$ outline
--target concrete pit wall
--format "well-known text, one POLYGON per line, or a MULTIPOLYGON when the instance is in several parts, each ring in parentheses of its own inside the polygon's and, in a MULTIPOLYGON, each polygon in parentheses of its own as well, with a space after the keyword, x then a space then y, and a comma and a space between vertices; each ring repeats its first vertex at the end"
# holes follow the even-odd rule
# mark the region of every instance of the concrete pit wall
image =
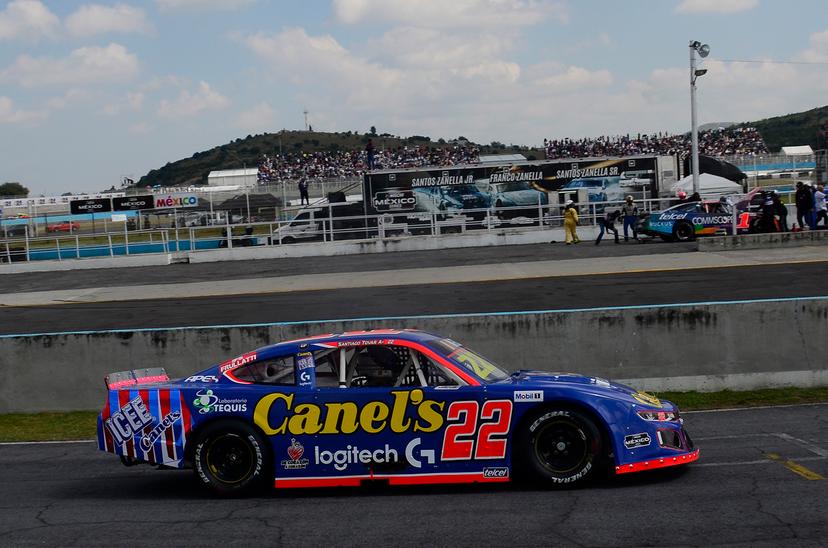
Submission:
POLYGON ((715 390, 724 388, 743 389, 776 386, 811 386, 827 384, 825 328, 828 323, 828 298, 678 307, 629 308, 585 311, 424 318, 400 320, 279 324, 268 326, 48 335, 0 338, 0 413, 94 409, 102 407, 105 393, 103 378, 108 372, 163 365, 172 377, 184 376, 244 352, 274 342, 322 333, 359 329, 404 327, 417 328, 450 336, 511 369, 526 368, 553 371, 572 371, 629 382, 642 389, 715 390))

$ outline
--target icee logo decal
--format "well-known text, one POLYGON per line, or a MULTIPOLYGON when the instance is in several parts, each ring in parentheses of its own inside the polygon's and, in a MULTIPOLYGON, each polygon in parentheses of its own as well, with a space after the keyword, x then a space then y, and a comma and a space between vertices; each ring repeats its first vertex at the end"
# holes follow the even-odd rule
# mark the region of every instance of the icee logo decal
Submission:
POLYGON ((544 402, 543 394, 543 390, 531 390, 527 391, 514 391, 514 400, 516 403, 525 402, 544 402))

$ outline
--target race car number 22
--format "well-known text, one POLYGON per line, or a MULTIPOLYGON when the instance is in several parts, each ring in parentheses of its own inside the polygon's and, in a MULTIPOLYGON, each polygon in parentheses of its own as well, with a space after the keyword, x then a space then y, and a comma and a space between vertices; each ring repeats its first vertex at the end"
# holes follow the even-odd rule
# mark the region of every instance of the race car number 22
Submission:
POLYGON ((509 430, 512 412, 512 400, 491 400, 483 403, 482 408, 477 401, 458 401, 450 403, 446 419, 451 423, 445 428, 441 459, 446 461, 455 460, 488 459, 498 459, 505 458, 507 441, 506 436, 509 430))

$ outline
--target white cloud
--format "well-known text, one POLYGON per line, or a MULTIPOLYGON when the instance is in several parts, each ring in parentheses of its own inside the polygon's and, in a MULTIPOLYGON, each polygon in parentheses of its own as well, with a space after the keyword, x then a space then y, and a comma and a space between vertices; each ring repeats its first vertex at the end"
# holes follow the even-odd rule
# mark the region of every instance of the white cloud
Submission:
POLYGON ((234 10, 254 3, 257 0, 156 0, 155 3, 161 11, 188 10, 234 10))
POLYGON ((758 5, 758 0, 682 0, 674 10, 679 13, 724 13, 722 14, 742 12, 750 10, 754 8, 758 5))
POLYGON ((132 125, 128 128, 128 133, 136 135, 142 135, 150 133, 154 130, 154 126, 153 126, 146 122, 139 122, 132 125))
POLYGON ((137 74, 139 67, 137 57, 120 44, 112 43, 105 47, 84 47, 73 50, 68 56, 62 58, 19 56, 12 65, 0 72, 0 81, 7 82, 27 87, 58 85, 85 85, 97 83, 120 82, 130 79, 137 74))
POLYGON ((211 88, 208 83, 202 81, 195 92, 191 93, 183 89, 175 100, 162 100, 157 112, 159 116, 166 118, 181 118, 193 116, 207 110, 218 110, 226 108, 231 102, 225 97, 211 88))
POLYGON ((15 0, 7 4, 6 8, 0 12, 0 40, 24 39, 33 40, 45 37, 52 37, 59 31, 60 21, 51 11, 38 0, 15 0))
POLYGON ((49 113, 45 110, 25 110, 17 108, 9 97, 4 96, 0 96, 0 124, 24 124, 38 122, 46 118, 49 113))
POLYGON ((144 93, 140 92, 129 92, 125 96, 114 103, 109 104, 103 107, 102 111, 108 115, 116 115, 125 111, 135 111, 140 110, 143 105, 145 97, 144 93))
POLYGON ((65 24, 69 33, 75 36, 87 36, 103 34, 112 32, 127 33, 144 33, 150 31, 151 26, 142 9, 125 4, 117 4, 113 6, 107 6, 96 4, 88 4, 83 6, 66 18, 65 24))
POLYGON ((559 1, 539 0, 382 0, 333 0, 333 9, 335 17, 343 23, 352 24, 367 22, 394 22, 417 26, 424 25, 431 27, 469 27, 492 26, 500 27, 533 25, 542 20, 549 19, 564 23, 569 22, 569 14, 566 4, 559 1))
POLYGON ((235 121, 234 125, 244 131, 251 133, 256 133, 271 130, 275 127, 277 120, 277 113, 268 102, 260 102, 248 110, 241 113, 235 121))
POLYGON ((797 61, 814 62, 828 62, 828 30, 812 34, 809 38, 809 48, 803 51, 795 57, 797 61))

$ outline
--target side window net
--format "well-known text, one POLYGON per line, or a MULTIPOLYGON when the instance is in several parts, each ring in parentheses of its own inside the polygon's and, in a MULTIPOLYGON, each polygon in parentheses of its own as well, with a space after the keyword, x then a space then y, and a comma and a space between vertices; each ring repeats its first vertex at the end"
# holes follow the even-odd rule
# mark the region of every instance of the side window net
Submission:
POLYGON ((235 370, 233 374, 237 378, 244 381, 263 384, 280 385, 295 385, 294 372, 294 363, 293 356, 283 357, 258 361, 247 364, 235 370))

